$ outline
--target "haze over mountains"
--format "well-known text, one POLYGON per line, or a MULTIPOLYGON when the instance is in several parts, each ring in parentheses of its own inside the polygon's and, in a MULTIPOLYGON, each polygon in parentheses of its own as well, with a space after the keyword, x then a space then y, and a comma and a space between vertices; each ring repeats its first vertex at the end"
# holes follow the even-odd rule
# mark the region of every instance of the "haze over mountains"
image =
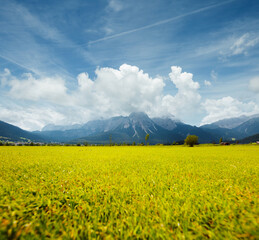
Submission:
POLYGON ((197 135, 200 143, 218 142, 221 137, 226 141, 233 139, 242 139, 259 133, 259 115, 247 116, 242 116, 238 118, 232 118, 221 120, 211 124, 198 127, 185 124, 173 117, 159 118, 151 118, 146 114, 142 112, 135 112, 127 116, 120 116, 102 120, 90 121, 84 124, 77 124, 69 126, 64 126, 48 125, 43 128, 42 131, 28 132, 7 123, 0 121, 0 135, 2 140, 23 141, 25 139, 29 139, 33 141, 56 142, 67 142, 71 143, 86 142, 96 144, 103 144, 111 142, 120 143, 124 142, 129 143, 135 142, 138 143, 145 142, 146 133, 150 135, 149 142, 152 144, 161 143, 166 144, 170 144, 174 142, 182 142, 188 134, 197 135))
POLYGON ((240 125, 251 119, 258 118, 259 118, 259 114, 255 114, 257 115, 247 116, 243 115, 239 117, 233 118, 229 118, 217 121, 213 123, 205 125, 202 126, 204 127, 216 128, 218 127, 223 128, 232 129, 239 126, 240 125))

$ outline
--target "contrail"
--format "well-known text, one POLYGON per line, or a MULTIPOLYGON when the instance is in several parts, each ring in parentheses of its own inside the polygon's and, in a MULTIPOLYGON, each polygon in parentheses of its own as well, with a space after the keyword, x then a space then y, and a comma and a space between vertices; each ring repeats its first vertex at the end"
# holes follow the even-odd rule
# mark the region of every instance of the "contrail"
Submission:
MULTIPOLYGON (((211 5, 210 6, 201 8, 185 14, 174 17, 167 19, 151 24, 141 27, 127 31, 116 34, 102 38, 93 41, 89 41, 88 44, 89 45, 93 44, 107 40, 116 38, 122 36, 126 35, 143 30, 147 29, 164 24, 180 19, 185 17, 188 16, 192 15, 205 11, 221 6, 229 3, 234 1, 236 0, 230 0, 222 3, 211 5)), ((87 44, 82 44, 85 45, 87 44)))
POLYGON ((21 64, 14 60, 0 54, 0 58, 4 59, 9 62, 10 62, 22 68, 32 72, 36 74, 39 74, 37 72, 26 66, 22 64, 21 64))
MULTIPOLYGON (((19 63, 16 61, 12 59, 7 57, 0 54, 0 58, 4 59, 9 62, 14 64, 22 68, 34 73, 35 74, 39 76, 41 75, 41 73, 20 63, 19 63)), ((52 61, 51 62, 62 70, 62 72, 66 74, 67 75, 72 79, 74 79, 74 76, 73 76, 65 69, 63 67, 56 63, 52 61)))

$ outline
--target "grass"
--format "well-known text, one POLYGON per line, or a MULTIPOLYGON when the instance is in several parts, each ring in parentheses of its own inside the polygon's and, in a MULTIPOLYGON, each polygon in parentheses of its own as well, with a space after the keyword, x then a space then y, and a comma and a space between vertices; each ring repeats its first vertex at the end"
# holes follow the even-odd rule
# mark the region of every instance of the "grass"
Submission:
POLYGON ((117 147, 0 147, 0 239, 96 239, 207 239, 258 239, 258 222, 259 218, 258 199, 258 183, 259 147, 254 145, 239 146, 201 146, 192 148, 179 146, 117 147))

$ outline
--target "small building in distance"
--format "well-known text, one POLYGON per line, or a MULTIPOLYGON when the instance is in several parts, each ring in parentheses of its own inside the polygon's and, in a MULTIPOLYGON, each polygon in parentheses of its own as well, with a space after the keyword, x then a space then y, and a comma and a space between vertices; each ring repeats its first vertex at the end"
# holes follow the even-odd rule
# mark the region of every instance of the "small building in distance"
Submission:
POLYGON ((220 145, 230 145, 230 143, 228 142, 221 142, 220 145))

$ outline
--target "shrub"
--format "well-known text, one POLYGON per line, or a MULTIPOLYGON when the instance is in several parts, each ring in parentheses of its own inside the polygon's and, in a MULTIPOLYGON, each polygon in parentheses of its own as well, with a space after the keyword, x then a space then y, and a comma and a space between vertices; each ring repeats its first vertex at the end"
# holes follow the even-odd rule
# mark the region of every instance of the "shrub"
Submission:
POLYGON ((194 135, 188 135, 186 139, 185 140, 185 144, 190 146, 191 147, 192 147, 196 144, 198 144, 198 136, 194 135))

